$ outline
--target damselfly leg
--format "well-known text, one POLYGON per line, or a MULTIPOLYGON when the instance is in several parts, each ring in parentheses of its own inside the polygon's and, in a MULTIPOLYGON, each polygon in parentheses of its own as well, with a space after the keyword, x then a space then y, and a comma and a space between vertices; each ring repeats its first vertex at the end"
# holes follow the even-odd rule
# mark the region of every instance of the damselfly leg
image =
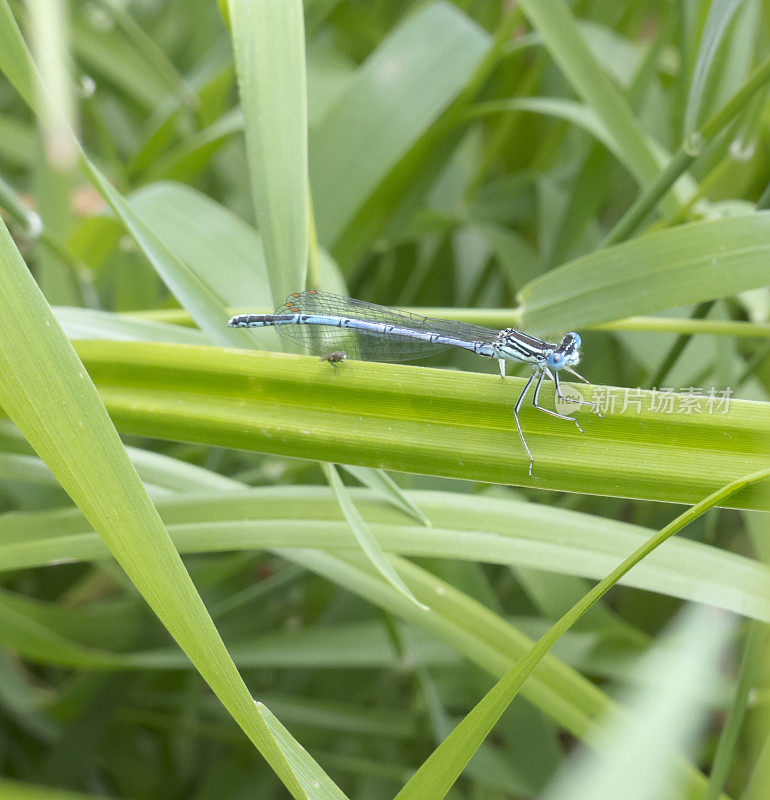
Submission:
POLYGON ((544 369, 540 374, 538 378, 533 397, 533 406, 537 409, 556 418, 573 422, 581 433, 584 432, 576 419, 570 416, 561 414, 555 411, 552 411, 539 405, 538 401, 539 395, 543 380, 547 373, 544 369))
MULTIPOLYGON (((554 382, 556 395, 559 399, 565 402, 570 402, 579 405, 585 405, 593 408, 596 414, 601 418, 603 417, 596 403, 584 400, 582 398, 576 399, 571 398, 568 400, 563 394, 560 387, 559 377, 558 372, 549 375, 554 382)), ((590 382, 583 378, 572 370, 568 370, 571 372, 587 384, 591 385, 590 382)))
MULTIPOLYGON (((557 396, 565 402, 569 402, 561 391, 558 377, 558 373, 552 373, 546 369, 535 369, 531 374, 517 400, 513 410, 516 426, 523 446, 530 460, 528 472, 530 477, 535 477, 532 472, 534 458, 526 442, 520 422, 518 413, 533 381, 537 378, 532 401, 534 408, 556 418, 573 422, 581 433, 584 432, 577 419, 573 417, 553 411, 544 407, 539 404, 539 393, 546 375, 554 381, 557 396)), ((582 400, 573 400, 576 403, 590 406, 600 415, 594 403, 582 400)), ((501 373, 504 377, 505 368, 504 361, 501 365, 501 373)))
MULTIPOLYGON (((529 469, 529 477, 534 477, 532 473, 532 469, 534 462, 534 458, 525 440, 518 416, 518 413, 529 388, 537 373, 533 371, 526 383, 515 404, 513 410, 516 426, 523 446, 530 460, 529 469)), ((504 371, 502 364, 501 367, 504 371)))

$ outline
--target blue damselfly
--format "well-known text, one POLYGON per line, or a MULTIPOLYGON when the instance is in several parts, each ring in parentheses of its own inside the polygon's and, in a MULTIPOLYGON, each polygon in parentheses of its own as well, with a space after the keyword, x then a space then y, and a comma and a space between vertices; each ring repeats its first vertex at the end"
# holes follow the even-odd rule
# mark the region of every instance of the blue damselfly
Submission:
POLYGON ((581 339, 576 332, 567 333, 559 344, 550 343, 511 328, 496 330, 452 320, 426 317, 324 292, 309 290, 290 294, 285 303, 272 314, 244 314, 235 316, 227 322, 230 327, 252 327, 275 326, 282 337, 318 354, 344 352, 353 359, 380 361, 405 361, 425 357, 450 347, 460 347, 481 356, 496 358, 504 378, 506 361, 529 364, 533 370, 513 408, 515 423, 524 448, 530 460, 529 473, 531 478, 534 459, 523 434, 518 414, 525 397, 534 380, 533 404, 535 408, 559 419, 571 421, 583 432, 576 418, 541 407, 538 401, 543 379, 554 381, 557 397, 563 401, 590 406, 598 413, 597 405, 581 399, 567 400, 562 393, 559 377, 561 371, 570 373, 585 383, 590 383, 572 368, 579 363, 581 339))

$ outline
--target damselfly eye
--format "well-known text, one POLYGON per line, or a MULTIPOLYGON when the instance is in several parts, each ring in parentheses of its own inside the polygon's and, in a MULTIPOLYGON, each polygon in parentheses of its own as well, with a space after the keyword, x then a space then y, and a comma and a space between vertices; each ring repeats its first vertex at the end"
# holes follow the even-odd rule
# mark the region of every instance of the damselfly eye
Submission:
POLYGON ((551 368, 557 370, 561 369, 565 363, 565 358, 563 353, 555 351, 548 355, 547 360, 547 365, 551 368))

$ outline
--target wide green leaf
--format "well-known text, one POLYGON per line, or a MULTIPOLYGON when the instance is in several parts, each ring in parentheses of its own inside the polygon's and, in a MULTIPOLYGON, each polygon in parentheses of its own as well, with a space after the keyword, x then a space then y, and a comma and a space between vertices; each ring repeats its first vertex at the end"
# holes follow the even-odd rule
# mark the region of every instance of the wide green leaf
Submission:
POLYGON ((537 278, 522 289, 518 298, 523 306, 521 319, 525 328, 543 331, 555 331, 665 310, 761 287, 767 284, 770 259, 770 211, 750 215, 699 222, 645 235, 628 242, 591 253, 537 278))
POLYGON ((304 287, 308 253, 308 217, 309 213, 306 74, 302 0, 228 0, 236 68, 243 111, 252 193, 258 226, 263 242, 273 300, 276 304, 292 291, 304 287))
MULTIPOLYGON (((198 442, 306 458, 497 483, 688 503, 738 475, 759 469, 766 463, 770 423, 764 404, 716 397, 709 408, 709 399, 672 395, 670 409, 650 410, 662 397, 652 392, 598 386, 599 399, 616 398, 604 419, 582 413, 583 433, 530 407, 520 411, 522 426, 535 459, 534 478, 528 478, 528 460, 517 434, 511 408, 523 385, 523 379, 405 366, 352 362, 335 371, 317 359, 299 356, 150 343, 82 342, 77 347, 119 429, 127 433, 198 442)), ((770 508, 770 499, 760 489, 750 487, 729 500, 737 507, 770 508)), ((553 406, 553 388, 541 392, 541 402, 553 406)), ((583 394, 590 399, 593 390, 584 386, 583 394)))

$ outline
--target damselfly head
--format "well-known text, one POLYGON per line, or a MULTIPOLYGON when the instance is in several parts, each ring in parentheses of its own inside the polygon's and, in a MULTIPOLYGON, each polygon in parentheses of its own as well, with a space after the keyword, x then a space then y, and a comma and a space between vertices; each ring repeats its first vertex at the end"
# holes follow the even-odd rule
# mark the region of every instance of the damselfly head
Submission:
POLYGON ((560 345, 547 356, 546 362, 548 367, 553 370, 559 370, 577 365, 580 360, 580 350, 581 340, 580 335, 574 332, 570 332, 565 335, 560 345))

